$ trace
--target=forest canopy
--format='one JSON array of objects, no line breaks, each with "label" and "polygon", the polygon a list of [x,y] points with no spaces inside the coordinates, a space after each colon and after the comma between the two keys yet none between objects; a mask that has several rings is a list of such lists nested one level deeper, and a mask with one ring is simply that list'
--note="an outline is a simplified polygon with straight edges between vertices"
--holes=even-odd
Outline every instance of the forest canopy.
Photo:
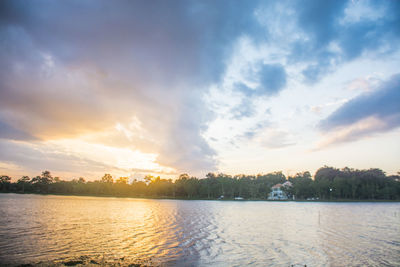
[{"label": "forest canopy", "polygon": [[58,177],[53,177],[49,171],[43,171],[41,175],[34,177],[23,176],[15,182],[7,175],[0,176],[0,192],[51,194],[76,195],[105,196],[136,197],[162,198],[199,199],[217,199],[223,195],[225,199],[232,199],[236,197],[247,199],[267,199],[273,185],[290,181],[293,186],[286,189],[288,194],[300,199],[343,200],[400,200],[400,174],[388,176],[380,169],[359,170],[347,168],[339,169],[325,166],[317,170],[313,178],[309,171],[286,177],[282,172],[253,175],[232,175],[209,173],[203,178],[192,177],[187,174],[181,174],[177,180],[157,178],[148,174],[142,181],[135,180],[129,181],[129,177],[121,177],[114,179],[111,174],[105,174],[101,179],[93,181],[87,181],[82,177],[68,181],[63,180]]}]

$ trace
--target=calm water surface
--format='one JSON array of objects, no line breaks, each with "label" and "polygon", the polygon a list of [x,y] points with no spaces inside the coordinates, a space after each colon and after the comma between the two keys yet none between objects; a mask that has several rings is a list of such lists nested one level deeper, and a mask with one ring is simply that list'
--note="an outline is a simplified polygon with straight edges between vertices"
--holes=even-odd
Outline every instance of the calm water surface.
[{"label": "calm water surface", "polygon": [[155,265],[170,266],[289,266],[293,264],[305,264],[309,266],[400,266],[400,203],[312,203],[290,202],[209,201],[155,200],[138,199],[0,194],[0,263],[6,264],[48,262],[55,262],[67,259],[83,257],[104,262],[112,262],[120,259],[119,263],[126,264],[139,261],[146,261]]}]

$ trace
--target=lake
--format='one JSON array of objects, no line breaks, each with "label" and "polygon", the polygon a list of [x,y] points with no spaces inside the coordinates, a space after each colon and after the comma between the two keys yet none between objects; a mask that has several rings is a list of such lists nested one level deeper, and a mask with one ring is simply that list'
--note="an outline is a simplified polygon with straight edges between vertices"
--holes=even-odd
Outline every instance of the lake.
[{"label": "lake", "polygon": [[173,266],[288,266],[297,264],[311,266],[400,266],[400,203],[365,203],[287,202],[242,201],[165,200],[39,195],[0,194],[0,260],[1,264],[44,263],[54,263],[73,260],[86,263],[127,264],[138,262],[150,265]]}]

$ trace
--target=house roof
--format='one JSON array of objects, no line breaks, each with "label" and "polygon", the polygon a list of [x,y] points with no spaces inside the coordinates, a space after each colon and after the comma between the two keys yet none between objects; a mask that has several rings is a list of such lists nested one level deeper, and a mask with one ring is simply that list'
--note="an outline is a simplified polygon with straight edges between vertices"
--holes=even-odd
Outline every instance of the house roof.
[{"label": "house roof", "polygon": [[271,189],[278,188],[282,187],[282,184],[277,184],[271,187],[273,188]]},{"label": "house roof", "polygon": [[283,186],[291,186],[289,187],[293,186],[291,182],[289,181],[285,181],[287,182],[283,183]]}]

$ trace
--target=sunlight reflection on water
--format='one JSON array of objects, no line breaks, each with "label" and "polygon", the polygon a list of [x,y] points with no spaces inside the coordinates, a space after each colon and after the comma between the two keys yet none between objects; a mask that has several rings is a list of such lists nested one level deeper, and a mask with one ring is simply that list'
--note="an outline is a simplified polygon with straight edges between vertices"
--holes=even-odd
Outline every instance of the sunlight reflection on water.
[{"label": "sunlight reflection on water", "polygon": [[225,201],[195,201],[110,198],[0,194],[0,263],[27,263],[59,261],[82,256],[110,261],[123,258],[125,263],[140,261],[148,261],[155,265],[174,266],[288,266],[298,263],[309,266],[354,266],[358,265],[379,266],[400,266],[400,203],[328,203]]}]

